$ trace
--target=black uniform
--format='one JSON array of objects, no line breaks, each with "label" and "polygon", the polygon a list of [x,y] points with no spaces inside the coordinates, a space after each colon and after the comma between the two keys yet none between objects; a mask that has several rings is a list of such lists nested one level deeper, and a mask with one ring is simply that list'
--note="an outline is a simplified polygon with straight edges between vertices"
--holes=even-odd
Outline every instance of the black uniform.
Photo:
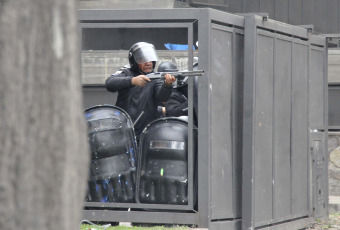
[{"label": "black uniform", "polygon": [[188,100],[187,102],[188,92],[188,87],[187,85],[185,86],[180,88],[174,89],[171,95],[169,100],[167,101],[165,105],[166,109],[166,116],[172,116],[176,117],[181,116],[187,116],[188,114],[188,109],[187,111],[188,105]]},{"label": "black uniform", "polygon": [[160,116],[157,113],[157,105],[168,100],[171,94],[172,90],[172,86],[166,86],[163,80],[155,79],[147,83],[142,87],[132,85],[131,81],[134,76],[140,75],[140,73],[133,71],[129,69],[123,69],[121,73],[114,74],[109,77],[106,81],[106,87],[108,91],[114,92],[118,91],[118,96],[116,106],[120,107],[126,111],[134,122],[139,116],[143,111],[144,113],[135,125],[135,130],[137,139],[139,139],[139,135],[143,130],[145,126]]}]

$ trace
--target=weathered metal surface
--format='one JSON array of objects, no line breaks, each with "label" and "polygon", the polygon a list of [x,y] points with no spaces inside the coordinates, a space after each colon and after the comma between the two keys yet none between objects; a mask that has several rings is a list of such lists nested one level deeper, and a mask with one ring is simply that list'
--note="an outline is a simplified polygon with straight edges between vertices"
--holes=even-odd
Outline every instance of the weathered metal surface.
[{"label": "weathered metal surface", "polygon": [[[322,216],[327,215],[324,195],[328,190],[324,183],[327,183],[327,173],[323,170],[328,167],[324,156],[326,153],[324,141],[310,143],[309,134],[311,130],[319,134],[327,130],[327,89],[326,39],[313,38],[297,28],[289,25],[275,22],[259,16],[245,16],[245,50],[249,51],[245,57],[245,72],[243,156],[243,184],[242,229],[263,228],[274,229],[281,223],[293,221],[293,226],[294,220],[312,216]],[[323,159],[316,164],[310,164],[313,160],[309,150],[311,145],[319,147],[314,157]],[[321,192],[313,187],[313,183],[318,183],[317,188],[325,188]]]}]

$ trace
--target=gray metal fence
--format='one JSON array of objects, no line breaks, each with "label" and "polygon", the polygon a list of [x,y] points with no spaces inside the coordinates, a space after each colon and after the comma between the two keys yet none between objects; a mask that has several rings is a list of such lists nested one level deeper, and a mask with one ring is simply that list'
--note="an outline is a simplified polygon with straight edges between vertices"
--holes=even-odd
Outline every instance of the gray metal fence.
[{"label": "gray metal fence", "polygon": [[[141,41],[154,42],[152,38],[157,40],[157,45],[167,41],[166,36],[157,37],[157,29],[164,29],[174,37],[184,29],[188,46],[187,59],[188,66],[192,66],[194,53],[193,46],[198,40],[198,50],[199,68],[205,71],[204,76],[198,79],[198,152],[194,153],[192,143],[193,118],[193,82],[189,82],[189,157],[188,164],[189,174],[188,205],[124,203],[111,203],[89,202],[85,203],[84,217],[90,220],[111,222],[120,221],[159,223],[191,224],[212,229],[257,229],[265,227],[269,229],[297,229],[316,218],[327,216],[327,145],[327,50],[325,38],[310,34],[307,30],[253,15],[242,17],[219,11],[208,9],[165,9],[163,10],[83,10],[79,11],[80,31],[87,30],[87,36],[91,36],[91,28],[127,30],[132,28],[144,29],[135,36]],[[196,172],[198,177],[197,207],[194,203],[194,188],[193,179]],[[132,38],[119,37],[123,35],[117,32],[114,39],[119,40],[123,46],[126,40],[133,42]],[[193,154],[197,154],[198,170],[194,172]],[[145,35],[145,31],[150,31],[155,36]]]},{"label": "gray metal fence", "polygon": [[269,20],[256,16],[248,16],[245,20],[245,45],[244,114],[244,130],[248,130],[243,137],[243,209],[242,216],[243,230],[249,227],[256,228],[280,223],[281,230],[283,223],[291,228],[297,228],[300,221],[301,226],[312,216],[326,216],[328,203],[326,139],[327,133],[327,64],[325,39],[308,34],[306,30]]}]

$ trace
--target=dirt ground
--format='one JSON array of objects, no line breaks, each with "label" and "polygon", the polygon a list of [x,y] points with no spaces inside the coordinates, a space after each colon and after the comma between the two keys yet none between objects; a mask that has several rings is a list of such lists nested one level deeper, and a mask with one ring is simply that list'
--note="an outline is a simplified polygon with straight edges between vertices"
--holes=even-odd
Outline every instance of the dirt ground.
[{"label": "dirt ground", "polygon": [[311,224],[312,225],[306,227],[305,230],[339,230],[340,228],[340,213],[332,213],[329,215],[329,219],[324,221],[317,221],[317,223]]}]

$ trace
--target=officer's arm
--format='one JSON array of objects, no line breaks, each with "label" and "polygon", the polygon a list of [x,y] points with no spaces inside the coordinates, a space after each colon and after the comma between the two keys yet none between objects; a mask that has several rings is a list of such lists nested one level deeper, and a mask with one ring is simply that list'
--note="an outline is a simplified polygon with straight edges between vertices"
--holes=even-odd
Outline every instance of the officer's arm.
[{"label": "officer's arm", "polygon": [[106,80],[105,85],[106,89],[111,92],[115,92],[121,90],[126,89],[133,86],[132,83],[132,76],[128,76],[122,73],[118,74],[114,74],[112,75]]},{"label": "officer's arm", "polygon": [[155,92],[155,95],[154,95],[159,102],[165,102],[169,99],[172,92],[173,86],[172,88],[172,83],[176,80],[175,77],[170,75],[171,74],[166,74],[164,80],[159,79],[155,80],[157,81]]},{"label": "officer's arm", "polygon": [[147,83],[151,81],[149,78],[144,75],[139,75],[137,76],[132,78],[131,82],[133,86],[134,85],[137,86],[142,87]]}]

